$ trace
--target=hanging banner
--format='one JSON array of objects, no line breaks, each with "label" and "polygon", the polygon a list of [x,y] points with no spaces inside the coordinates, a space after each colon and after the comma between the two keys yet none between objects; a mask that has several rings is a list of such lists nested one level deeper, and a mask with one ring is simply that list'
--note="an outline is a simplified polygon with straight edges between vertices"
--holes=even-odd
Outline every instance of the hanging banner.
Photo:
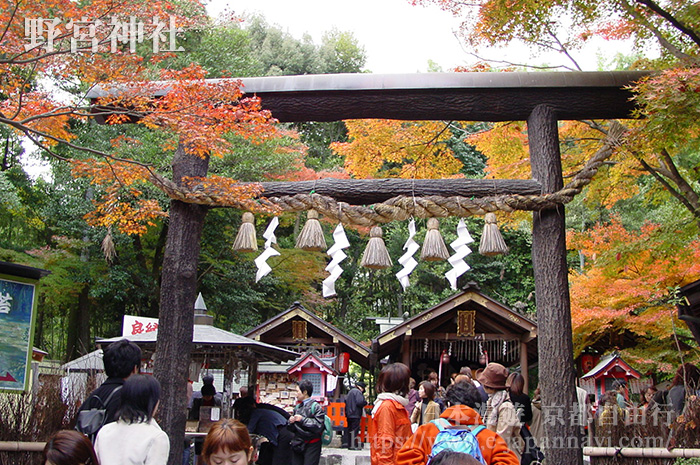
[{"label": "hanging banner", "polygon": [[12,391],[21,392],[27,390],[31,363],[35,313],[35,284],[28,279],[0,274],[0,391]]}]

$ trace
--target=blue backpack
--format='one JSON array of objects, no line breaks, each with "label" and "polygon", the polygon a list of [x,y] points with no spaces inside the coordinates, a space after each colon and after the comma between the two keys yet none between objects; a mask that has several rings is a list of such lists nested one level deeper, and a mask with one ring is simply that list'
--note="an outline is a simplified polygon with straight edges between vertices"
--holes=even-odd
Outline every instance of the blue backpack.
[{"label": "blue backpack", "polygon": [[443,451],[448,450],[468,454],[475,458],[485,465],[486,463],[481,452],[479,444],[476,435],[484,429],[484,425],[477,425],[472,429],[467,425],[452,425],[445,419],[439,418],[431,422],[437,427],[439,431],[435,439],[428,461],[428,465],[433,457]]}]

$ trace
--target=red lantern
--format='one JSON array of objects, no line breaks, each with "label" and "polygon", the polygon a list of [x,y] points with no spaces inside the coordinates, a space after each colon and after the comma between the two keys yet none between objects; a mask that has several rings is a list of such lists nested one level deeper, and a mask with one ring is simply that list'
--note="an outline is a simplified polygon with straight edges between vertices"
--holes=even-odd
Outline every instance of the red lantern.
[{"label": "red lantern", "polygon": [[587,373],[594,368],[595,363],[594,362],[594,356],[590,354],[585,354],[581,356],[581,364],[583,373],[585,374]]},{"label": "red lantern", "polygon": [[348,352],[343,352],[338,355],[336,362],[336,368],[339,373],[344,374],[349,371],[349,366],[350,356]]}]

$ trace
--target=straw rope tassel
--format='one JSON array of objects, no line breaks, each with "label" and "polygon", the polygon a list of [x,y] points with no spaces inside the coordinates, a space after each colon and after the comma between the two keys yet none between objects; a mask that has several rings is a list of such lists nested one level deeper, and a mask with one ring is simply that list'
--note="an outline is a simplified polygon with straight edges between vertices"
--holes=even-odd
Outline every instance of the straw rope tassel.
[{"label": "straw rope tassel", "polygon": [[361,266],[373,269],[384,269],[389,267],[392,265],[392,261],[387,250],[383,239],[382,238],[382,228],[378,226],[373,226],[370,232],[370,239],[362,257]]},{"label": "straw rope tassel", "polygon": [[240,252],[250,252],[257,251],[258,249],[255,227],[254,221],[255,221],[253,213],[245,212],[242,217],[242,223],[238,233],[233,244],[233,250]]},{"label": "straw rope tassel", "polygon": [[504,240],[498,228],[496,215],[493,213],[487,213],[485,216],[485,224],[483,234],[481,238],[479,249],[479,254],[487,256],[491,256],[508,253],[509,249]]},{"label": "straw rope tassel", "polygon": [[427,222],[427,228],[428,228],[421,252],[420,260],[435,261],[445,260],[449,257],[449,253],[439,230],[439,221],[435,218],[429,218]]},{"label": "straw rope tassel", "polygon": [[308,251],[319,251],[326,250],[327,246],[322,228],[318,219],[319,217],[318,213],[315,209],[308,210],[307,221],[297,239],[296,244],[296,248]]},{"label": "straw rope tassel", "polygon": [[106,235],[102,242],[101,247],[102,251],[107,262],[111,263],[116,255],[116,250],[115,245],[113,239],[111,227],[109,227]]}]

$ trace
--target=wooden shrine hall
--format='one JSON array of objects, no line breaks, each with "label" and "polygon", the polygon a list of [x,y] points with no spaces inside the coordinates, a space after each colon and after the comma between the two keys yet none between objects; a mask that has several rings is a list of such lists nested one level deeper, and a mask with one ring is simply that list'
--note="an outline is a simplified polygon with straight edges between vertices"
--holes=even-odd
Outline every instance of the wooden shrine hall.
[{"label": "wooden shrine hall", "polygon": [[299,302],[294,302],[288,309],[247,332],[245,336],[249,338],[301,353],[314,350],[325,356],[335,357],[344,352],[348,353],[350,360],[367,369],[369,368],[369,348],[308,310]]},{"label": "wooden shrine hall", "polygon": [[[379,360],[388,356],[390,362],[403,362],[411,368],[412,375],[417,382],[424,380],[430,371],[441,372],[441,385],[449,385],[449,375],[468,365],[473,370],[484,367],[489,362],[498,362],[507,367],[518,365],[528,387],[528,368],[537,362],[537,326],[534,321],[480,292],[479,287],[472,281],[461,291],[433,307],[383,332],[373,342],[373,350]],[[440,360],[446,361],[440,370]]]}]

